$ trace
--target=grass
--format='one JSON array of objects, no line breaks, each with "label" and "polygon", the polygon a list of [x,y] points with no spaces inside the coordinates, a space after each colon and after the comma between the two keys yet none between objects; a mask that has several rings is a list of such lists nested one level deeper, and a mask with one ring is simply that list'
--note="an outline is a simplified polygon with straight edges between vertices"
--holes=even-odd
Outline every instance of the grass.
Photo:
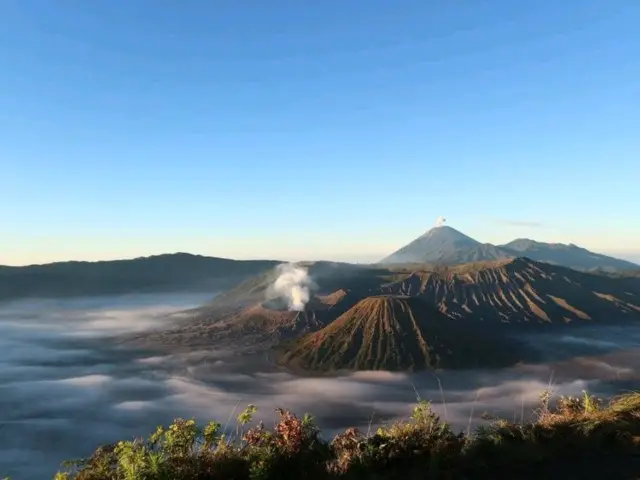
[{"label": "grass", "polygon": [[542,394],[535,421],[520,424],[503,420],[495,420],[473,432],[456,433],[433,412],[428,402],[419,400],[410,419],[386,426],[364,435],[352,427],[330,441],[323,440],[312,418],[307,415],[301,418],[286,410],[278,410],[280,420],[269,430],[261,423],[250,428],[256,409],[251,405],[240,414],[233,435],[215,421],[199,427],[194,420],[177,420],[167,428],[160,427],[148,438],[122,442],[96,450],[90,458],[66,463],[66,469],[55,476],[53,480],[169,480],[372,479],[457,479],[500,478],[625,479],[640,478],[640,392],[630,393],[612,399],[607,403],[586,393],[579,397],[560,397],[555,400],[549,391]]}]

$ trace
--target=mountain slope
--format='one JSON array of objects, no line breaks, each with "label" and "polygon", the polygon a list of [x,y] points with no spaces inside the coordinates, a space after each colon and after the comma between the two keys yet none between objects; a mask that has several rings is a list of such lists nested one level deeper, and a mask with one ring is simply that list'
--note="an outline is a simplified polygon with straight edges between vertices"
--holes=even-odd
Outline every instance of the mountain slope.
[{"label": "mountain slope", "polygon": [[277,265],[278,261],[260,260],[243,261],[179,253],[125,260],[90,262],[65,262],[19,267],[0,266],[0,300],[14,299],[28,297],[62,297],[149,292],[182,291],[214,291],[228,288],[247,278],[254,276]]},{"label": "mountain slope", "polygon": [[508,258],[515,255],[490,244],[483,244],[449,226],[439,226],[430,229],[424,234],[380,261],[381,264],[426,263],[451,265],[472,262]]},{"label": "mountain slope", "polygon": [[640,279],[631,277],[625,278],[592,274],[523,258],[455,266],[437,269],[424,268],[399,276],[393,282],[380,286],[381,293],[418,296],[435,305],[444,313],[455,318],[465,318],[494,323],[518,323],[522,324],[619,321],[628,318],[640,319]]},{"label": "mountain slope", "polygon": [[225,303],[218,307],[209,306],[195,311],[191,321],[172,329],[135,335],[128,339],[140,345],[149,345],[194,348],[215,346],[225,348],[232,346],[237,350],[243,349],[251,351],[270,347],[279,343],[320,329],[329,324],[355,303],[358,299],[340,290],[328,295],[313,296],[302,311],[292,311],[287,309],[287,304],[280,299],[273,299],[241,306],[235,309]]},{"label": "mountain slope", "polygon": [[525,256],[534,260],[561,265],[580,270],[593,270],[598,269],[606,271],[621,271],[639,269],[640,266],[631,262],[596,253],[590,251],[572,244],[549,243],[539,242],[529,239],[520,238],[498,247],[510,252],[515,256]]},{"label": "mountain slope", "polygon": [[640,321],[640,278],[629,276],[616,276],[587,273],[523,258],[450,266],[408,265],[383,268],[378,266],[351,267],[318,265],[308,270],[323,274],[313,278],[318,287],[303,312],[286,311],[286,303],[265,299],[270,273],[257,276],[222,295],[223,299],[190,312],[191,317],[184,323],[166,331],[138,335],[135,341],[148,345],[195,347],[206,346],[263,349],[317,331],[331,324],[360,301],[376,296],[415,297],[429,307],[428,318],[447,317],[460,329],[458,333],[473,332],[474,336],[535,331],[546,331],[550,328],[578,328],[583,325]]},{"label": "mountain slope", "polygon": [[[389,274],[389,270],[385,268],[377,268],[366,265],[357,265],[345,263],[320,261],[314,262],[298,262],[297,266],[306,269],[308,275],[316,285],[314,291],[316,295],[327,295],[340,290],[345,286],[349,286],[350,294],[364,296],[378,287]],[[225,315],[259,303],[265,300],[269,294],[270,287],[278,277],[279,273],[277,268],[272,268],[258,275],[251,277],[234,287],[220,294],[209,303],[196,310],[196,316],[199,321],[215,321],[219,319],[221,312]]]},{"label": "mountain slope", "polygon": [[443,265],[457,265],[465,263],[523,257],[527,257],[537,261],[550,263],[584,271],[598,270],[613,272],[633,270],[640,267],[634,263],[605,255],[595,253],[575,245],[543,243],[528,239],[517,239],[506,244],[497,246],[486,243],[481,243],[457,230],[448,226],[436,226],[379,262],[385,265],[418,263],[425,263]]},{"label": "mountain slope", "polygon": [[284,347],[278,362],[283,365],[306,370],[327,371],[340,369],[361,370],[412,370],[441,367],[446,368],[484,366],[501,366],[519,361],[518,349],[494,335],[485,335],[478,329],[447,317],[419,298],[399,296],[373,296],[362,300],[322,330],[305,336],[292,344]]}]

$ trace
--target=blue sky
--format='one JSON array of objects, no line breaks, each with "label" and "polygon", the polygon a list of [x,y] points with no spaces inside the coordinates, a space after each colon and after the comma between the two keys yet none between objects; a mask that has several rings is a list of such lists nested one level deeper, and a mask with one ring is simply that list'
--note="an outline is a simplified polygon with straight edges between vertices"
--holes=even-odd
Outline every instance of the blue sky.
[{"label": "blue sky", "polygon": [[482,241],[500,243],[519,236],[579,244],[592,249],[640,259],[640,1],[579,0],[520,2],[511,0],[423,1],[221,1],[3,0],[0,6],[0,264],[20,264],[68,259],[104,259],[180,251],[243,258],[372,260],[383,256],[428,229],[438,215],[446,216],[449,224]]}]

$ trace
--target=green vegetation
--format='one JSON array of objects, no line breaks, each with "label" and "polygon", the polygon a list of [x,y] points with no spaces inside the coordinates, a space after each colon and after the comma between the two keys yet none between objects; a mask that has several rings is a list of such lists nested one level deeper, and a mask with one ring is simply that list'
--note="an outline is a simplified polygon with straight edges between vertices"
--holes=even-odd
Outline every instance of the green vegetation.
[{"label": "green vegetation", "polygon": [[364,435],[352,427],[329,442],[323,440],[311,417],[307,415],[301,419],[288,411],[278,410],[280,418],[272,430],[267,430],[262,423],[248,429],[256,410],[252,405],[239,415],[235,431],[232,435],[218,423],[212,422],[200,429],[193,420],[177,420],[167,429],[160,427],[146,440],[124,441],[112,446],[100,448],[88,459],[67,463],[67,471],[56,475],[55,480],[167,480],[196,479],[335,479],[518,478],[634,478],[640,471],[640,393],[631,393],[612,399],[608,404],[586,393],[581,397],[561,397],[553,403],[550,392],[544,392],[536,421],[520,424],[497,420],[470,433],[455,433],[433,413],[428,402],[419,400],[409,420],[380,428],[375,433]]}]

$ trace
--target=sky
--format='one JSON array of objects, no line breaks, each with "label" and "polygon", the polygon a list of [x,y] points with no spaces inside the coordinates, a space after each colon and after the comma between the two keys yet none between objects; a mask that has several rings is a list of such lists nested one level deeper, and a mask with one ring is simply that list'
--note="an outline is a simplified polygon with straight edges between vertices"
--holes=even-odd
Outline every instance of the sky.
[{"label": "sky", "polygon": [[2,0],[0,12],[0,264],[16,265],[74,259],[112,259],[181,251],[234,258],[325,259],[368,261],[379,259],[426,231],[441,214],[451,226],[483,242],[502,243],[518,237],[568,243],[640,261],[640,28],[640,1],[582,0],[523,2],[505,0],[231,1]]}]

